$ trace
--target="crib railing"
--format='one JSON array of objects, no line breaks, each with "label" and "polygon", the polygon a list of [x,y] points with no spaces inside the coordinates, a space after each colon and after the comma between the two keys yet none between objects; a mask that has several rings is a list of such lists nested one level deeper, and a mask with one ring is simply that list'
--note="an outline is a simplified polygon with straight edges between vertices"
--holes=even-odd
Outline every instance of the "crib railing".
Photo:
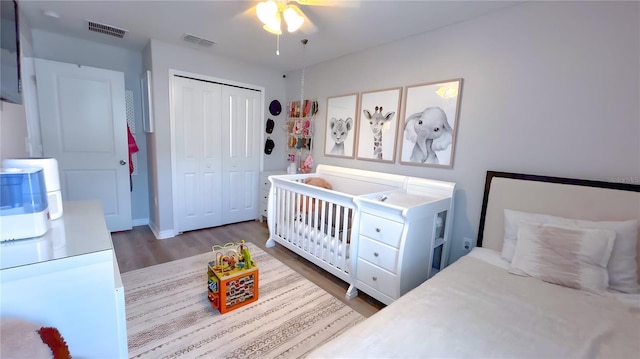
[{"label": "crib railing", "polygon": [[270,233],[270,239],[268,245],[274,241],[297,253],[346,282],[351,283],[350,268],[350,241],[357,227],[353,221],[355,206],[352,196],[326,189],[304,184],[304,180],[308,175],[286,176],[286,179],[275,176],[270,177],[271,189],[269,196],[268,222]]}]

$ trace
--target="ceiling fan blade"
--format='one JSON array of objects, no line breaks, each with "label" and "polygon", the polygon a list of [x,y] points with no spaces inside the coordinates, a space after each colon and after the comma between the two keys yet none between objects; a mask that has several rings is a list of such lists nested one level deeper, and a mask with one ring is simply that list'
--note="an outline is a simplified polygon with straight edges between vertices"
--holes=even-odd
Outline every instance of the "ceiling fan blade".
[{"label": "ceiling fan blade", "polygon": [[308,6],[323,6],[342,7],[359,8],[361,0],[289,0],[289,2],[295,2],[301,5]]},{"label": "ceiling fan blade", "polygon": [[304,16],[305,20],[300,30],[306,34],[313,34],[319,31],[318,30],[318,29],[309,18],[305,15]]},{"label": "ceiling fan blade", "polygon": [[257,18],[257,14],[256,5],[254,5],[237,14],[233,17],[234,19],[245,18]]}]

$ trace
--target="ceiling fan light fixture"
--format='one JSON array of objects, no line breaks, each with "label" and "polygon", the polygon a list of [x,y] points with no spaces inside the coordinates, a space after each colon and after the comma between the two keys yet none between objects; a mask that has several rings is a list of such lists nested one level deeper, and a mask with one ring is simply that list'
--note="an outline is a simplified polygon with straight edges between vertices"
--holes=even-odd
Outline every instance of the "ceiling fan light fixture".
[{"label": "ceiling fan light fixture", "polygon": [[271,0],[267,0],[269,1],[264,1],[259,3],[256,8],[257,15],[259,19],[263,24],[267,25],[271,22],[275,21],[276,16],[278,13],[278,6],[275,1]]},{"label": "ceiling fan light fixture", "polygon": [[274,34],[278,35],[282,34],[281,27],[281,18],[279,13],[276,13],[273,19],[272,19],[263,26],[263,29],[268,32]]},{"label": "ceiling fan light fixture", "polygon": [[293,6],[289,6],[283,13],[283,15],[288,27],[288,32],[295,32],[301,27],[305,20],[300,11],[297,7]]},{"label": "ceiling fan light fixture", "polygon": [[279,24],[274,25],[276,26],[264,25],[263,24],[263,29],[268,32],[273,34],[280,35],[282,34]]}]

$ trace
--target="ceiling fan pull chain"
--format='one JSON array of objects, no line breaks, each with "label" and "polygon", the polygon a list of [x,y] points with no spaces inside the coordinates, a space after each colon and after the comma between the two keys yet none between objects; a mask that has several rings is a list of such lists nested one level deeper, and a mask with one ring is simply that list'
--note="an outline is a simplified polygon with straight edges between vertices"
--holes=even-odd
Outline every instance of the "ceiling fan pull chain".
[{"label": "ceiling fan pull chain", "polygon": [[304,90],[305,70],[306,64],[305,60],[306,44],[308,43],[308,39],[304,39],[300,41],[303,45],[302,65],[301,78],[301,99],[300,103],[302,115],[304,116],[303,110],[304,106]]}]

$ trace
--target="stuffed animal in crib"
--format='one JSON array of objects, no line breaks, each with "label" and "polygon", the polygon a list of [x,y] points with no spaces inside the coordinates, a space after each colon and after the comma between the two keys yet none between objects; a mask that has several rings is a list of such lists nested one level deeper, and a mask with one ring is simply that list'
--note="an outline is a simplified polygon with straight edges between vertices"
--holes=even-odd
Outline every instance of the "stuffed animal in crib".
[{"label": "stuffed animal in crib", "polygon": [[305,179],[304,183],[306,184],[332,190],[332,188],[331,184],[322,178],[318,177],[309,177]]},{"label": "stuffed animal in crib", "polygon": [[[307,214],[311,212],[314,212],[315,208],[315,202],[312,197],[304,196],[300,198],[300,207],[301,211]],[[327,189],[332,190],[331,184],[322,178],[318,177],[309,177],[304,180],[304,183],[310,185]],[[322,205],[322,201],[318,201],[318,205]],[[306,208],[303,208],[305,202],[306,204]]]}]

